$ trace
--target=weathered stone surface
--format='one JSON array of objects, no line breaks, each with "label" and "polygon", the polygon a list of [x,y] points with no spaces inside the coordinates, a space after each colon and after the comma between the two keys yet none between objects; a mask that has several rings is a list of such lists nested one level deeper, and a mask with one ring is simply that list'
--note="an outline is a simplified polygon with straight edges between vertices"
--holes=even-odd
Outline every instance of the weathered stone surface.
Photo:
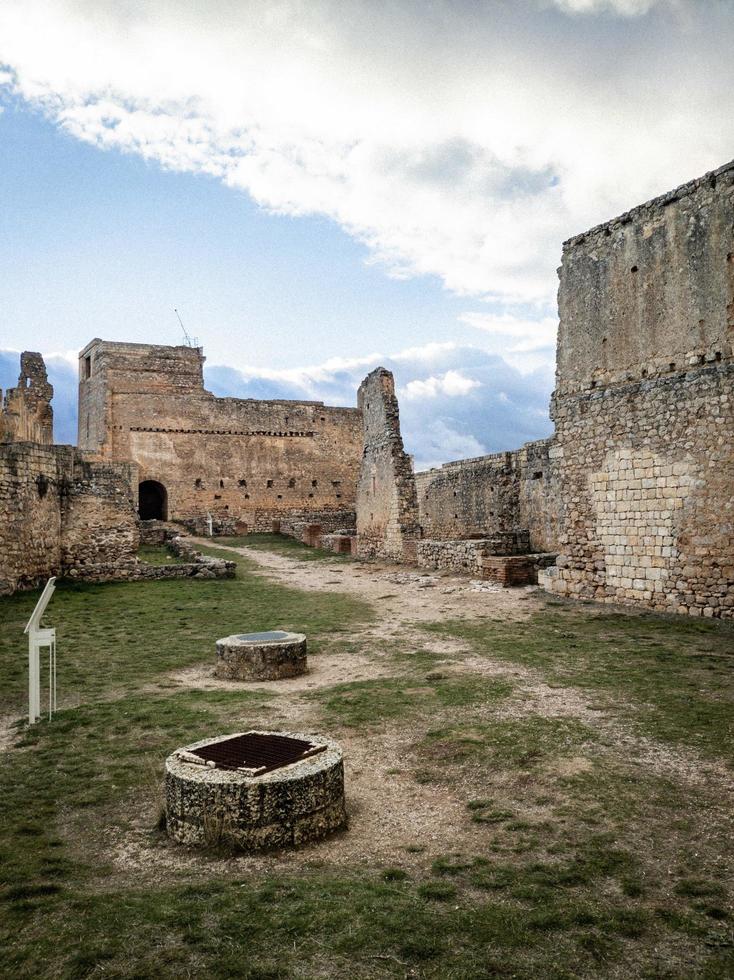
[{"label": "weathered stone surface", "polygon": [[274,631],[272,635],[262,634],[235,634],[217,641],[216,646],[217,656],[216,675],[222,679],[244,681],[264,681],[299,676],[307,671],[307,640],[304,634]]},{"label": "weathered stone surface", "polygon": [[139,540],[131,489],[131,469],[129,465],[91,462],[72,446],[44,446],[37,443],[11,443],[0,445],[0,593],[8,593],[20,588],[34,588],[52,574],[99,579],[102,569],[134,562]]},{"label": "weathered stone surface", "polygon": [[[222,844],[245,850],[258,850],[302,845],[345,827],[347,822],[345,802],[342,751],[337,743],[321,736],[287,732],[269,732],[328,746],[325,751],[299,762],[256,777],[251,777],[239,772],[210,768],[184,761],[175,752],[166,759],[166,798],[167,832],[175,841],[192,846],[210,846]],[[218,738],[201,740],[177,751],[186,752],[233,736],[226,735]]]},{"label": "weathered stone surface", "polygon": [[550,452],[552,439],[525,444],[520,450],[448,463],[441,467],[416,474],[420,522],[424,536],[433,540],[454,540],[470,538],[486,538],[526,530],[530,539],[525,550],[552,551],[557,545],[557,512],[558,492],[556,468]]},{"label": "weathered stone surface", "polygon": [[165,513],[145,515],[176,520],[195,533],[205,533],[207,513],[213,516],[215,533],[272,532],[273,523],[299,519],[326,526],[330,514],[339,514],[329,529],[345,524],[344,512],[353,512],[362,441],[362,421],[358,409],[328,407],[319,402],[217,398],[203,388],[203,353],[197,348],[115,343],[95,339],[80,353],[79,445],[106,460],[131,460],[139,467],[139,482],[154,481],[165,488]]},{"label": "weathered stone surface", "polygon": [[357,555],[366,558],[378,557],[413,563],[416,559],[416,544],[421,535],[415,481],[411,459],[405,452],[400,431],[398,404],[392,374],[383,368],[377,368],[361,384],[358,393],[358,404],[362,414],[364,427],[364,447],[357,491]]},{"label": "weathered stone surface", "polygon": [[53,441],[53,411],[50,403],[53,395],[53,387],[48,381],[45,364],[40,353],[26,351],[21,354],[18,386],[7,390],[4,399],[0,396],[0,443],[13,442],[33,442],[43,445],[51,445]]},{"label": "weathered stone surface", "polygon": [[661,611],[725,618],[734,618],[734,364],[732,357],[734,316],[734,163],[565,243],[559,297],[561,320],[558,345],[557,389],[551,408],[557,431],[554,453],[559,475],[560,510],[559,557],[557,565],[541,574],[540,583],[560,594],[645,605]]}]

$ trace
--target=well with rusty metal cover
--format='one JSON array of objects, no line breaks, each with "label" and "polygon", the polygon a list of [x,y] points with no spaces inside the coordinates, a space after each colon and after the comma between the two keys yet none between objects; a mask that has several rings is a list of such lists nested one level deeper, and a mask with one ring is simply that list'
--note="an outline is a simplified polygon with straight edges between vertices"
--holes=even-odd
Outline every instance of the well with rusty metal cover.
[{"label": "well with rusty metal cover", "polygon": [[166,759],[166,815],[168,836],[181,843],[197,846],[226,845],[245,850],[257,850],[301,845],[343,828],[346,824],[342,751],[336,742],[322,736],[299,733],[250,731],[199,741],[176,751]]},{"label": "well with rusty metal cover", "polygon": [[268,632],[237,634],[218,640],[216,644],[217,656],[216,675],[225,680],[258,681],[274,680],[298,676],[307,671],[307,648],[306,635],[279,630]]}]

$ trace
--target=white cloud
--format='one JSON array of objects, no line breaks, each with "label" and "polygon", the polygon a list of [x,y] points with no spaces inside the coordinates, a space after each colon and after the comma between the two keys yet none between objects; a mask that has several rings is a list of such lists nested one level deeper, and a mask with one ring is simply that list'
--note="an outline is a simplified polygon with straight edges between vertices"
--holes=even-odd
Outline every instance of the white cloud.
[{"label": "white cloud", "polygon": [[380,364],[395,373],[405,447],[415,458],[417,469],[425,469],[455,459],[515,448],[524,442],[547,436],[552,429],[548,416],[548,401],[554,377],[546,365],[524,375],[499,355],[477,347],[452,344],[429,344],[396,353],[336,362],[290,371],[237,370],[214,365],[206,369],[207,386],[218,395],[264,398],[312,398],[338,405],[355,405],[357,388],[366,374]]},{"label": "white cloud", "polygon": [[402,395],[410,400],[435,398],[440,395],[445,395],[449,397],[459,397],[464,396],[474,389],[481,386],[481,382],[467,377],[459,371],[450,370],[439,376],[433,375],[425,379],[416,379],[408,382],[402,390]]},{"label": "white cloud", "polygon": [[566,12],[574,14],[597,14],[601,12],[610,12],[629,17],[641,16],[649,12],[652,8],[661,3],[674,3],[676,0],[551,0],[557,7]]},{"label": "white cloud", "polygon": [[[108,0],[4,0],[0,7],[0,59],[13,71],[13,89],[77,137],[102,147],[135,153],[173,169],[210,174],[276,212],[289,215],[324,214],[368,246],[371,257],[396,277],[435,275],[454,293],[511,302],[553,304],[561,239],[726,160],[734,154],[734,119],[729,108],[734,72],[734,5],[688,0],[519,0],[515,4],[405,2],[389,4],[326,0],[204,4],[161,0],[148,4],[123,4]],[[644,22],[629,17],[647,12]]]},{"label": "white cloud", "polygon": [[483,345],[486,350],[501,354],[506,361],[523,373],[531,372],[541,368],[552,370],[555,362],[556,341],[558,318],[549,316],[534,318],[520,316],[509,313],[490,313],[482,311],[470,311],[460,315],[459,320],[482,331],[485,336]]}]

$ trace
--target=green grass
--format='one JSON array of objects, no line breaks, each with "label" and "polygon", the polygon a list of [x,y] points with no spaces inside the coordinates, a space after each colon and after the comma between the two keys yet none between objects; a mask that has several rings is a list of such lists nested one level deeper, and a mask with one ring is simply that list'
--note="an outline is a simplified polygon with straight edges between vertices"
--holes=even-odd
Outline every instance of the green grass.
[{"label": "green grass", "polygon": [[[235,633],[281,628],[308,633],[310,654],[317,654],[324,643],[358,623],[368,622],[373,614],[369,604],[341,593],[307,593],[281,586],[253,572],[250,564],[240,559],[235,580],[179,580],[88,585],[60,582],[44,620],[57,629],[58,665],[61,692],[82,697],[85,702],[119,693],[129,693],[167,672],[201,663],[214,664],[216,639]],[[22,632],[39,594],[22,593],[0,600],[0,677],[0,712],[22,711],[26,685],[27,642]]]},{"label": "green grass", "polygon": [[426,625],[428,632],[469,640],[477,652],[502,661],[537,669],[547,683],[577,687],[589,692],[589,703],[597,707],[613,707],[637,725],[644,733],[671,743],[686,743],[710,756],[722,758],[734,765],[734,630],[724,625],[679,618],[598,612],[595,608],[549,604],[547,609],[520,623],[495,620],[442,622]]},{"label": "green grass", "polygon": [[[238,558],[237,579],[126,584],[60,585],[46,619],[58,628],[61,695],[73,697],[51,723],[21,728],[17,746],[0,756],[0,977],[427,978],[572,978],[622,977],[716,980],[734,975],[730,801],[718,797],[705,781],[683,782],[645,769],[590,721],[522,712],[522,686],[515,678],[435,670],[435,655],[418,647],[412,654],[379,647],[380,661],[400,675],[280,693],[272,688],[186,689],[168,675],[187,666],[214,663],[214,641],[229,632],[283,626],[309,634],[309,651],[376,653],[373,636],[359,636],[375,613],[365,602],[340,594],[289,589],[254,571],[250,562]],[[304,713],[315,729],[358,743],[365,755],[347,760],[352,827],[345,834],[364,835],[365,801],[358,799],[353,770],[370,765],[371,754],[396,738],[396,764],[386,774],[385,807],[393,807],[397,791],[410,814],[409,835],[397,839],[397,855],[375,861],[367,834],[364,854],[331,863],[331,844],[304,853],[305,862],[190,853],[167,842],[160,828],[162,768],[167,753],[197,737],[269,724],[289,711]],[[728,644],[733,632],[710,626],[557,607],[520,625],[493,622],[434,625],[432,631],[468,638],[478,654],[532,667],[551,684],[571,684],[589,692],[589,701],[689,749],[726,757],[728,729],[719,710],[731,693]],[[0,698],[3,712],[18,716],[25,709],[25,641],[21,631],[38,593],[0,599]],[[438,845],[432,807],[448,807],[457,832],[471,843]],[[387,810],[385,824],[375,824],[377,834],[408,833]],[[583,768],[563,767],[568,760],[585,759]]]},{"label": "green grass", "polygon": [[245,547],[260,551],[270,552],[305,561],[331,560],[337,562],[350,561],[350,556],[335,553],[317,548],[312,548],[293,538],[278,534],[251,534],[242,536],[223,536],[213,539],[213,544],[219,543],[231,547]]},{"label": "green grass", "polygon": [[138,559],[148,564],[159,565],[182,563],[183,559],[174,555],[163,545],[149,545],[141,544],[138,550]]},{"label": "green grass", "polygon": [[462,676],[442,679],[421,681],[409,678],[394,678],[348,682],[315,691],[308,697],[322,704],[325,726],[341,725],[350,728],[367,728],[379,726],[385,722],[421,713],[464,708],[470,705],[482,706],[494,703],[509,696],[513,685],[506,680]]}]

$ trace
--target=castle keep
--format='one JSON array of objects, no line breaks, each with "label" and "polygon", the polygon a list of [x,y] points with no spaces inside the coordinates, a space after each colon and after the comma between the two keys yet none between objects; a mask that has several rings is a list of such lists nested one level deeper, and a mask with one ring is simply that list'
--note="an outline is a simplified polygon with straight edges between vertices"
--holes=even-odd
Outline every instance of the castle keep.
[{"label": "castle keep", "polygon": [[137,492],[140,516],[178,521],[193,530],[204,531],[209,513],[219,532],[272,531],[274,526],[310,521],[332,530],[354,520],[355,493],[362,447],[362,418],[356,409],[327,407],[320,402],[218,398],[203,388],[203,356],[200,348],[117,343],[94,340],[80,353],[79,414],[79,446],[102,460],[131,461],[137,466]]},{"label": "castle keep", "polygon": [[564,243],[560,277],[556,386],[551,405],[555,436],[507,452],[456,462],[416,475],[403,445],[393,376],[379,367],[360,385],[357,408],[331,408],[319,402],[218,398],[204,389],[202,349],[93,341],[80,354],[79,448],[52,446],[51,390],[40,354],[23,353],[18,387],[7,392],[0,417],[0,591],[10,591],[56,572],[96,578],[124,573],[139,578],[134,562],[139,518],[165,518],[202,533],[210,514],[217,533],[277,530],[354,554],[467,573],[508,585],[536,581],[558,595],[632,604],[695,616],[734,618],[734,168],[734,162]]}]

